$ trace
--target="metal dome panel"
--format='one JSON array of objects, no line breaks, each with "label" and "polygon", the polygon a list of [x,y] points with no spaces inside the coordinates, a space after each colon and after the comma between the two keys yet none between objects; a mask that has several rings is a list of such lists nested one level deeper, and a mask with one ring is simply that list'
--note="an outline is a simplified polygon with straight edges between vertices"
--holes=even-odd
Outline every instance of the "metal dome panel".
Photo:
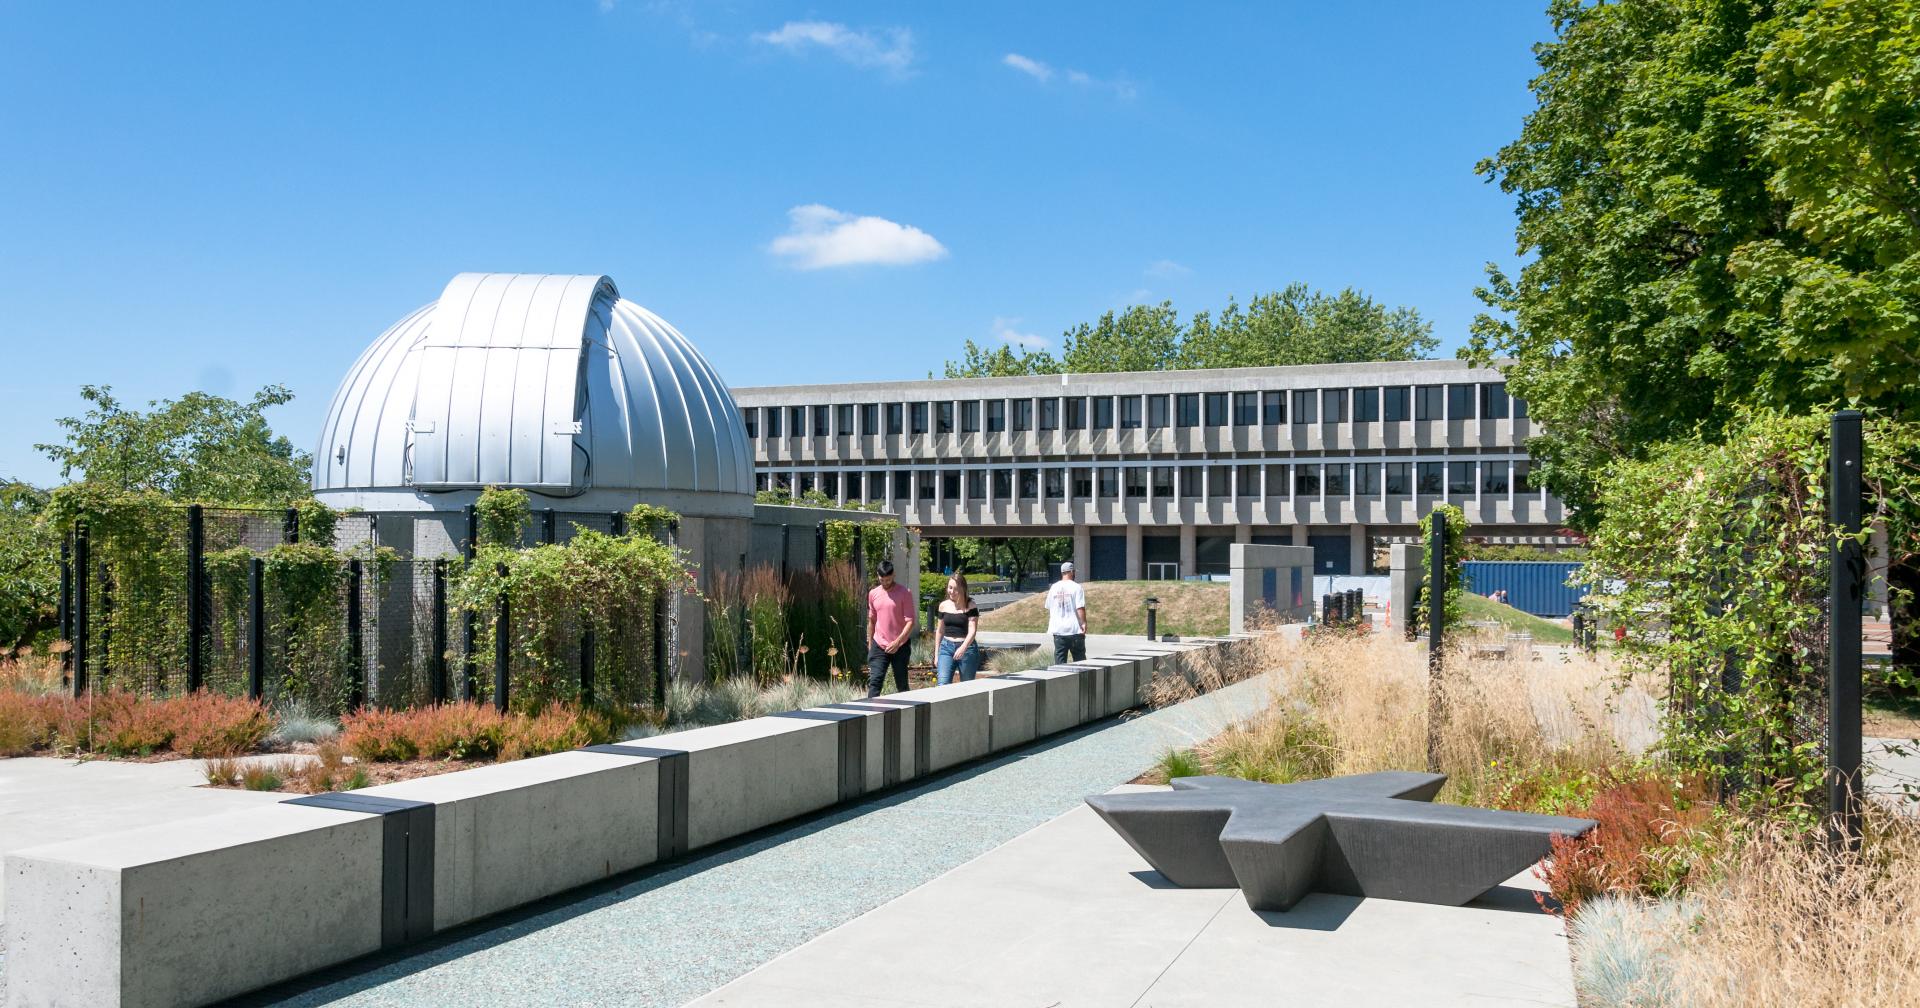
[{"label": "metal dome panel", "polygon": [[596,489],[752,495],[750,448],[733,399],[706,359],[672,326],[637,304],[621,299],[613,282],[605,276],[464,273],[453,278],[436,302],[411,313],[377,339],[347,374],[330,405],[314,472],[315,491],[448,490],[510,485],[561,497]]}]

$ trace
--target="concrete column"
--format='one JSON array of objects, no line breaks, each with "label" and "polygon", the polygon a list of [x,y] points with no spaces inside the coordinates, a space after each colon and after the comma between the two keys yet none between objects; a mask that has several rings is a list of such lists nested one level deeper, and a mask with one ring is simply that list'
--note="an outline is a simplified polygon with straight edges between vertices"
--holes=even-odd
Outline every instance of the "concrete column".
[{"label": "concrete column", "polygon": [[1291,533],[1291,544],[1297,546],[1304,546],[1308,545],[1307,528],[1305,524],[1297,523],[1292,526]]},{"label": "concrete column", "polygon": [[1073,530],[1073,552],[1072,557],[1076,572],[1077,579],[1084,581],[1090,577],[1091,550],[1090,545],[1091,529],[1084,525],[1076,525]]},{"label": "concrete column", "polygon": [[1189,522],[1181,524],[1179,530],[1179,573],[1182,577],[1197,573],[1197,538],[1195,525]]},{"label": "concrete column", "polygon": [[1349,565],[1351,574],[1362,575],[1367,573],[1369,544],[1365,524],[1354,523],[1349,525],[1350,555]]},{"label": "concrete column", "polygon": [[1251,543],[1253,534],[1253,525],[1243,523],[1235,526],[1235,543]]},{"label": "concrete column", "polygon": [[1137,524],[1128,524],[1125,529],[1126,579],[1131,580],[1141,580],[1145,579],[1143,552],[1143,528]]}]

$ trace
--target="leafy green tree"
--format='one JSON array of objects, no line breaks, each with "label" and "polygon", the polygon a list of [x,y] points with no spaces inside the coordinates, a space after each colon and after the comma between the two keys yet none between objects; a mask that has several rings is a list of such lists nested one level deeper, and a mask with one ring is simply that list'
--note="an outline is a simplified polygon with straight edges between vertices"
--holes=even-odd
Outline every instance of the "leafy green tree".
[{"label": "leafy green tree", "polygon": [[1513,277],[1492,266],[1481,297],[1501,314],[1476,320],[1470,356],[1512,358],[1508,383],[1547,430],[1531,447],[1547,485],[1576,509],[1576,521],[1589,528],[1601,519],[1596,479],[1613,459],[1640,457],[1648,446],[1695,435],[1713,438],[1744,405],[1804,412],[1841,399],[1909,414],[1919,404],[1920,322],[1915,251],[1920,237],[1920,90],[1920,8],[1911,0],[1767,0],[1736,5],[1706,0],[1552,0],[1555,39],[1536,48],[1542,74],[1531,84],[1538,102],[1515,141],[1477,169],[1518,199],[1517,251],[1531,260]]},{"label": "leafy green tree", "polygon": [[49,499],[46,492],[20,481],[0,481],[0,649],[29,642],[41,631],[51,627],[55,612],[59,583],[57,536],[38,519]]},{"label": "leafy green tree", "polygon": [[195,391],[176,399],[153,401],[146,412],[123,407],[106,386],[82,387],[81,396],[92,405],[83,417],[58,420],[67,433],[65,443],[35,446],[61,466],[63,478],[79,477],[96,489],[119,493],[154,491],[177,500],[229,504],[285,505],[309,496],[310,455],[297,450],[287,438],[274,434],[263,413],[293,398],[283,386],[266,386],[245,403]]},{"label": "leafy green tree", "polygon": [[1107,311],[1093,325],[1082,323],[1067,330],[1063,337],[1061,362],[1063,371],[1082,374],[1165,370],[1175,366],[1185,334],[1178,315],[1169,301],[1156,306],[1134,305],[1119,312]]},{"label": "leafy green tree", "polygon": [[1081,374],[1416,359],[1428,357],[1437,346],[1429,324],[1411,307],[1389,308],[1350,288],[1330,295],[1296,282],[1280,291],[1256,296],[1244,308],[1233,299],[1217,318],[1203,311],[1184,326],[1170,301],[1106,312],[1094,323],[1081,323],[1065,331],[1059,358],[1045,351],[1016,351],[1010,346],[987,349],[967,340],[961,360],[945,362],[946,378],[991,377],[1068,372]]},{"label": "leafy green tree", "polygon": [[1430,355],[1439,345],[1430,325],[1412,307],[1388,308],[1350,287],[1332,296],[1295,282],[1281,291],[1256,296],[1243,308],[1232,299],[1217,320],[1204,311],[1194,317],[1181,345],[1176,367],[1197,369],[1419,359]]},{"label": "leafy green tree", "polygon": [[944,368],[944,377],[951,379],[961,378],[996,377],[1059,373],[1060,364],[1046,350],[1023,350],[1017,353],[1010,344],[990,349],[980,346],[971,340],[966,340],[960,361],[947,361]]}]

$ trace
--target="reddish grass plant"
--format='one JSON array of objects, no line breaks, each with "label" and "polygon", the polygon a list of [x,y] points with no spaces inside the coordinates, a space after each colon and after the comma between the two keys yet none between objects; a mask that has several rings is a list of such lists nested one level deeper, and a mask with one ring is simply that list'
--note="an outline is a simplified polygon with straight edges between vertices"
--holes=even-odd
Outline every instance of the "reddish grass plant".
[{"label": "reddish grass plant", "polygon": [[606,714],[562,704],[551,705],[536,714],[499,714],[493,708],[473,703],[450,703],[435,706],[393,711],[370,709],[350,714],[344,719],[340,745],[358,759],[377,761],[402,761],[418,758],[464,760],[516,759],[611,741],[622,727]]},{"label": "reddish grass plant", "polygon": [[115,756],[146,755],[170,750],[192,757],[232,756],[255,749],[272,729],[272,718],[260,704],[249,700],[204,693],[165,698],[152,698],[125,692],[105,691],[78,698],[57,694],[34,695],[14,690],[0,690],[0,755],[24,755],[38,749],[103,752]]},{"label": "reddish grass plant", "polygon": [[[1554,836],[1549,859],[1534,870],[1566,913],[1576,912],[1582,900],[1605,893],[1661,897],[1685,887],[1715,841],[1714,806],[1708,799],[1706,784],[1698,777],[1676,780],[1653,773],[1614,781],[1600,787],[1587,805],[1570,809],[1568,815],[1595,820],[1597,826],[1583,837]],[[1536,896],[1548,908],[1546,899]]]}]

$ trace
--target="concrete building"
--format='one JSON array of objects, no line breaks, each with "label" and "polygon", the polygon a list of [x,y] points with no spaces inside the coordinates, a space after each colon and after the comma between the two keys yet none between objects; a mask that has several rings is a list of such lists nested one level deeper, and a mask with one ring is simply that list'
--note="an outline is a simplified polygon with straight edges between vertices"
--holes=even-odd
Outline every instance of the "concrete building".
[{"label": "concrete building", "polygon": [[1073,536],[1075,563],[1095,580],[1155,578],[1226,572],[1232,542],[1312,546],[1319,575],[1385,571],[1385,546],[1414,537],[1420,517],[1441,501],[1461,506],[1477,535],[1496,542],[1556,543],[1566,515],[1561,501],[1530,485],[1525,441],[1534,432],[1523,401],[1508,396],[1499,372],[1450,360],[1285,367],[742,388],[732,389],[752,451],[756,488],[818,489],[838,501],[882,502],[926,536]]}]

